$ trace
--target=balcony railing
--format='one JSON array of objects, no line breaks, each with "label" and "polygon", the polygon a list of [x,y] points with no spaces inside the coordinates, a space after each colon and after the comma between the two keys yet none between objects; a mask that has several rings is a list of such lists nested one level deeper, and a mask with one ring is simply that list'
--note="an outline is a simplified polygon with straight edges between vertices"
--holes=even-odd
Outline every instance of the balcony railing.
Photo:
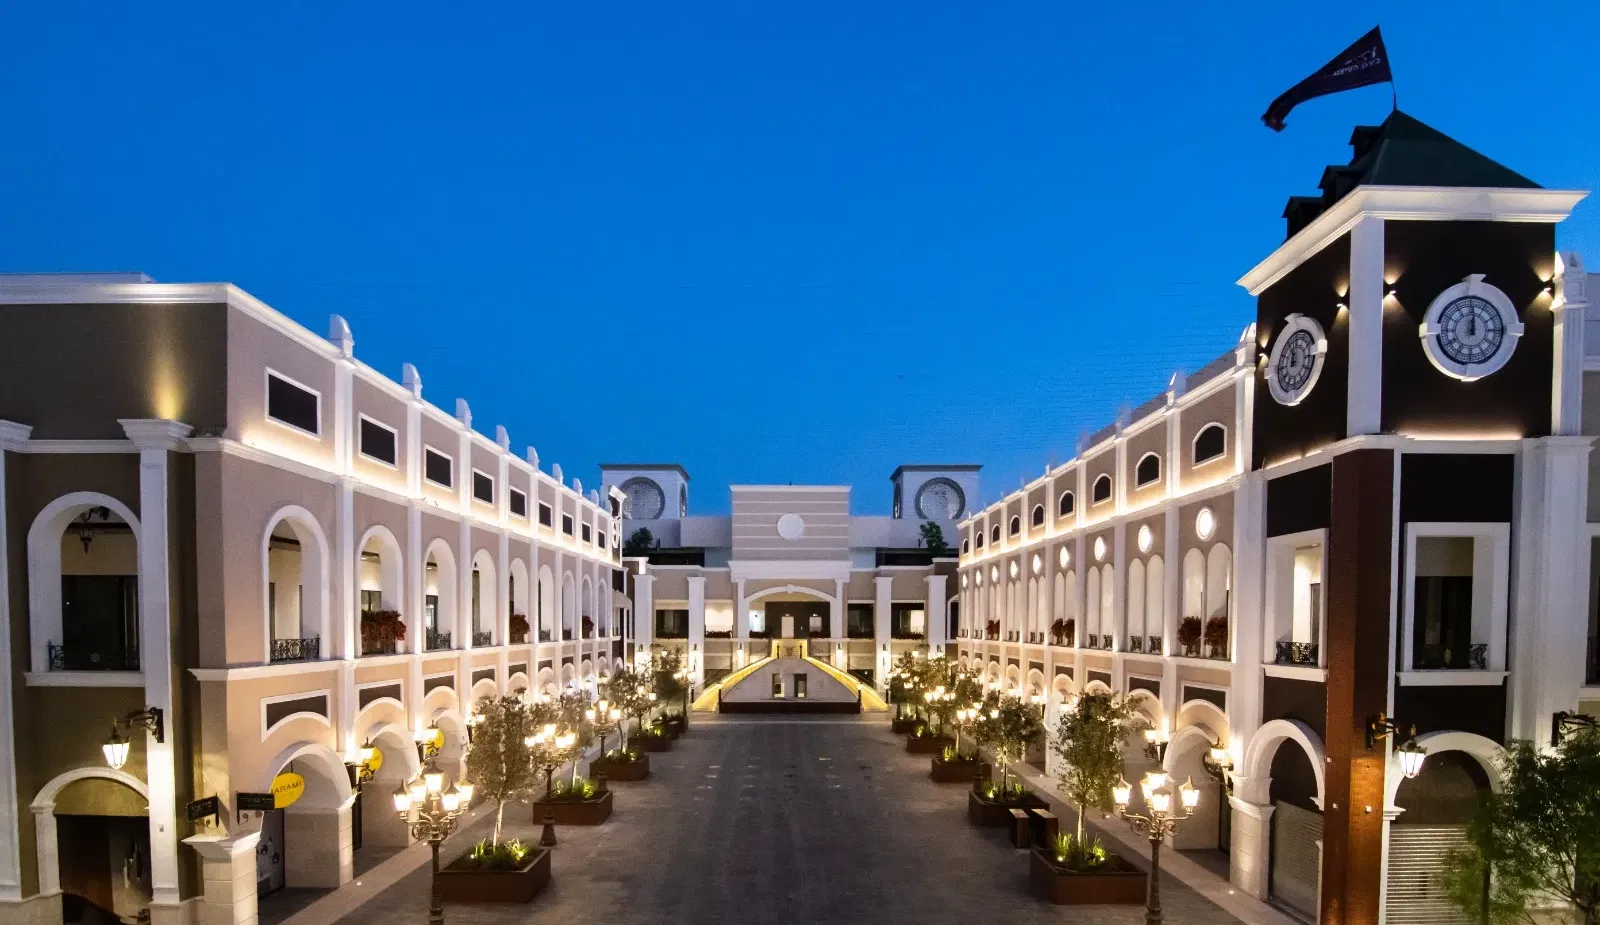
[{"label": "balcony railing", "polygon": [[1414,668],[1420,670],[1487,670],[1487,643],[1478,643],[1463,647],[1449,647],[1438,645],[1427,645],[1419,647],[1415,652],[1414,661]]},{"label": "balcony railing", "polygon": [[452,634],[448,632],[439,632],[430,630],[425,633],[425,649],[429,651],[447,650],[452,648]]},{"label": "balcony railing", "polygon": [[474,648],[484,647],[488,647],[494,644],[492,631],[474,631],[472,638],[472,644]]},{"label": "balcony railing", "polygon": [[544,643],[552,641],[552,635],[550,629],[540,629],[538,632],[538,641]]},{"label": "balcony railing", "polygon": [[511,633],[511,644],[518,645],[527,644],[528,640],[528,633],[524,632],[520,633]]},{"label": "balcony railing", "polygon": [[1129,637],[1127,644],[1129,653],[1144,653],[1144,637],[1141,635],[1133,635]]},{"label": "balcony railing", "polygon": [[1319,662],[1319,647],[1318,643],[1281,640],[1276,643],[1275,663],[1286,665],[1317,666]]},{"label": "balcony railing", "polygon": [[140,671],[138,648],[130,643],[121,651],[103,651],[96,647],[77,644],[64,644],[46,643],[50,671]]},{"label": "balcony railing", "polygon": [[387,634],[373,636],[363,634],[361,642],[361,652],[362,656],[394,655],[398,652],[397,637]]},{"label": "balcony railing", "polygon": [[275,638],[272,642],[271,659],[272,663],[315,660],[320,659],[320,637],[310,637],[308,638]]},{"label": "balcony railing", "polygon": [[1162,636],[1158,635],[1151,635],[1146,637],[1146,653],[1159,655],[1164,653],[1164,641]]}]

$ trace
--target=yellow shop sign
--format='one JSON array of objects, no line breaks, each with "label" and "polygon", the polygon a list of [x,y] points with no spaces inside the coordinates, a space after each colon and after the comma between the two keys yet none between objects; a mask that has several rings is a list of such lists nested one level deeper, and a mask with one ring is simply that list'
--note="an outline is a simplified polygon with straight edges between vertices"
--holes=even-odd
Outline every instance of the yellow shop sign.
[{"label": "yellow shop sign", "polygon": [[286,772],[278,775],[272,782],[271,789],[274,799],[275,808],[281,809],[291,806],[304,794],[305,782],[302,776],[292,772]]}]

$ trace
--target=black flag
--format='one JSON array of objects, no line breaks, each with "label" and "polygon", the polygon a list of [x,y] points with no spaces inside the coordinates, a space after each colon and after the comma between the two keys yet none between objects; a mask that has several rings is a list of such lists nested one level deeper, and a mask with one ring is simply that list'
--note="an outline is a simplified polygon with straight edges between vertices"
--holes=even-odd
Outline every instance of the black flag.
[{"label": "black flag", "polygon": [[1273,101],[1261,120],[1275,132],[1284,129],[1284,119],[1296,105],[1316,97],[1384,82],[1392,82],[1389,59],[1378,27],[1375,27],[1311,76],[1300,82]]}]

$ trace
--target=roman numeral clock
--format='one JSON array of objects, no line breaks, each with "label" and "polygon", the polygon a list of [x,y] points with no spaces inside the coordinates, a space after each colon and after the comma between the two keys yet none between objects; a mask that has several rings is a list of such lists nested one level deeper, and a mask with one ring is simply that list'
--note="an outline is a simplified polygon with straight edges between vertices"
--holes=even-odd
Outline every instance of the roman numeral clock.
[{"label": "roman numeral clock", "polygon": [[1323,328],[1316,320],[1298,313],[1287,315],[1270,352],[1266,371],[1269,390],[1276,401],[1287,406],[1297,405],[1310,393],[1322,371],[1328,343]]},{"label": "roman numeral clock", "polygon": [[1512,302],[1502,290],[1485,282],[1483,274],[1472,274],[1440,293],[1429,306],[1419,331],[1425,353],[1432,364],[1445,374],[1464,381],[1473,381],[1499,370],[1509,359],[1523,330]]}]

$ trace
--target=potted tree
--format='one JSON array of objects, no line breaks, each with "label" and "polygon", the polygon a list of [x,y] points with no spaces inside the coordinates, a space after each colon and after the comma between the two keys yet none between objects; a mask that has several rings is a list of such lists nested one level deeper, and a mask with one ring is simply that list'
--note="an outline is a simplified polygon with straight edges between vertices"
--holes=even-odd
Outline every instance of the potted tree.
[{"label": "potted tree", "polygon": [[1229,630],[1227,616],[1210,616],[1206,621],[1204,631],[1204,638],[1207,658],[1224,659],[1228,657]]},{"label": "potted tree", "polygon": [[583,718],[589,704],[588,695],[581,690],[565,691],[553,703],[556,720],[552,737],[553,751],[542,760],[547,768],[551,761],[559,762],[554,767],[570,766],[569,778],[549,786],[543,797],[533,803],[533,818],[536,822],[550,816],[557,824],[580,825],[599,825],[608,819],[612,811],[612,791],[602,788],[601,783],[578,776],[578,765],[585,751],[593,741],[593,728]]},{"label": "potted tree", "polygon": [[611,703],[620,715],[620,746],[604,754],[591,764],[591,769],[595,774],[603,773],[611,781],[642,781],[650,775],[649,757],[642,749],[628,745],[628,733],[630,722],[648,712],[651,703],[648,679],[644,673],[633,668],[625,667],[612,675],[602,688],[605,699]]},{"label": "potted tree", "polygon": [[[651,682],[658,707],[682,701],[683,710],[687,709],[687,688],[682,654],[678,649],[662,648],[653,652],[651,664]],[[687,722],[684,714],[665,712],[660,722],[666,733],[674,738],[687,732]]]},{"label": "potted tree", "polygon": [[1042,732],[1042,716],[1039,708],[1014,695],[992,691],[985,697],[974,731],[976,740],[988,747],[1001,774],[1000,781],[979,778],[969,793],[968,808],[969,821],[979,826],[1001,826],[1009,821],[1011,808],[1045,807],[1047,803],[1019,783],[1014,784],[1009,777],[1009,765],[1021,760],[1027,748]]},{"label": "potted tree", "polygon": [[1052,747],[1061,760],[1058,778],[1062,792],[1076,809],[1075,831],[1046,846],[1034,846],[1030,863],[1030,882],[1036,893],[1057,904],[1142,903],[1146,897],[1146,874],[1117,855],[1105,851],[1098,840],[1086,840],[1085,815],[1090,808],[1109,810],[1114,806],[1113,788],[1123,775],[1122,744],[1132,727],[1134,710],[1123,698],[1110,694],[1080,694],[1075,705],[1061,713]]},{"label": "potted tree", "polygon": [[519,613],[511,613],[509,619],[509,631],[512,644],[523,644],[527,642],[530,629],[530,625],[527,615]]},{"label": "potted tree", "polygon": [[983,692],[981,674],[975,669],[955,667],[950,670],[950,696],[934,709],[938,715],[941,731],[947,730],[953,734],[954,742],[931,760],[930,777],[936,782],[964,783],[976,780],[985,767],[975,747],[970,753],[963,748],[963,735],[971,731],[978,718]]},{"label": "potted tree", "polygon": [[1180,622],[1177,633],[1178,640],[1185,656],[1197,658],[1200,654],[1200,644],[1202,640],[1203,630],[1201,618],[1197,616],[1186,616]]},{"label": "potted tree", "polygon": [[530,762],[526,740],[530,734],[532,713],[517,697],[481,698],[475,707],[472,746],[466,754],[466,774],[474,783],[474,793],[496,801],[496,812],[491,836],[481,841],[439,872],[439,890],[445,899],[499,902],[527,902],[542,889],[550,879],[550,849],[501,839],[505,803],[523,798],[536,786],[535,769]]},{"label": "potted tree", "polygon": [[363,611],[360,620],[360,626],[362,650],[364,654],[392,654],[395,650],[397,642],[406,639],[406,626],[400,612],[393,610],[378,610],[376,611]]}]

